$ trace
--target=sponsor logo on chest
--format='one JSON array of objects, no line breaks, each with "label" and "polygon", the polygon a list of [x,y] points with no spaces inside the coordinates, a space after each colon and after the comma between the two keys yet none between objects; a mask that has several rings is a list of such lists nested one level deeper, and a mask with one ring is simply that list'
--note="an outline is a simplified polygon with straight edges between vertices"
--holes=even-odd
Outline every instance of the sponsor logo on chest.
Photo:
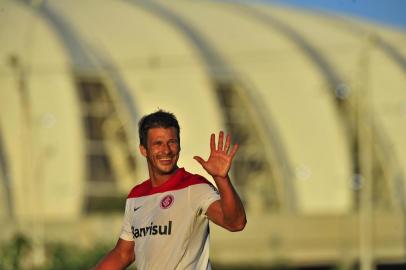
[{"label": "sponsor logo on chest", "polygon": [[132,232],[134,240],[136,238],[147,236],[162,235],[171,235],[172,229],[172,221],[169,221],[167,225],[157,225],[152,222],[151,222],[149,226],[144,227],[140,228],[136,228],[132,225],[131,227]]}]

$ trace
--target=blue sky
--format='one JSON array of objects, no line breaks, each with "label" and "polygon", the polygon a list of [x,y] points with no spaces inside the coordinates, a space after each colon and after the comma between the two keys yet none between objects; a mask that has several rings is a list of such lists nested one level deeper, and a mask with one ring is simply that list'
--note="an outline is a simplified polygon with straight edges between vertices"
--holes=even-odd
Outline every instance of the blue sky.
[{"label": "blue sky", "polygon": [[295,6],[316,10],[321,10],[345,15],[349,15],[363,18],[363,19],[399,28],[406,31],[406,0],[262,0],[265,2],[278,3],[276,4]]}]

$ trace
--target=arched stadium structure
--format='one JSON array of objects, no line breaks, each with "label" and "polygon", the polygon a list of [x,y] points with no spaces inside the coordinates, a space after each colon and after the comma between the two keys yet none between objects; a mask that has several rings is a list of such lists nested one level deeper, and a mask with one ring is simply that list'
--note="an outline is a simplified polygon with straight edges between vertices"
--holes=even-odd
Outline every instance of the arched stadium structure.
[{"label": "arched stadium structure", "polygon": [[406,171],[406,33],[360,21],[252,2],[175,1],[92,1],[2,1],[0,23],[0,220],[3,229],[0,238],[5,239],[15,231],[31,232],[45,242],[78,239],[85,245],[96,239],[115,240],[118,234],[125,195],[131,187],[147,177],[145,161],[138,153],[137,122],[142,115],[160,108],[174,112],[180,121],[182,150],[180,164],[190,170],[206,175],[192,157],[197,154],[208,155],[208,135],[221,129],[231,132],[241,146],[233,168],[233,178],[248,210],[248,225],[244,232],[232,235],[212,226],[213,261],[226,264],[280,263],[297,264],[349,263],[359,260],[361,255],[370,253],[376,262],[406,261],[405,179]]}]

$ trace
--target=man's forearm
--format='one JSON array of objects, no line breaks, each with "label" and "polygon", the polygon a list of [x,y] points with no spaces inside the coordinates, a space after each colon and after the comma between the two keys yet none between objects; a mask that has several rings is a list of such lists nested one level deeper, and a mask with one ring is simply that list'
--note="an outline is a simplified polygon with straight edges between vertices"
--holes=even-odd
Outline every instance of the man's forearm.
[{"label": "man's forearm", "polygon": [[220,202],[222,210],[225,224],[228,224],[230,230],[237,231],[241,230],[245,227],[246,221],[246,217],[244,208],[240,198],[237,193],[232,184],[228,176],[224,177],[213,177],[216,183],[220,194],[221,200]]}]

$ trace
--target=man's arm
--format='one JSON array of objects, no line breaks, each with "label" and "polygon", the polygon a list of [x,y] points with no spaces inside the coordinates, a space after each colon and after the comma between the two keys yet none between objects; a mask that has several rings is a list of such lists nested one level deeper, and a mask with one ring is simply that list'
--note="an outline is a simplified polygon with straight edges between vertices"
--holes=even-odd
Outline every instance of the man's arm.
[{"label": "man's arm", "polygon": [[220,193],[221,199],[212,203],[207,210],[206,214],[209,219],[215,223],[230,231],[240,231],[245,228],[246,222],[246,217],[244,208],[242,203],[238,195],[234,189],[228,177],[224,178],[217,178],[216,183]]},{"label": "man's arm", "polygon": [[120,270],[124,269],[128,266],[135,260],[134,247],[134,241],[128,241],[121,239],[119,239],[116,245],[96,266],[93,270]]},{"label": "man's arm", "polygon": [[232,161],[238,149],[238,145],[234,145],[230,152],[231,137],[227,135],[225,144],[223,147],[224,133],[220,132],[217,148],[215,142],[215,135],[211,134],[210,145],[211,152],[208,160],[204,161],[201,157],[196,156],[194,157],[213,178],[219,190],[221,199],[212,203],[207,210],[206,214],[211,221],[231,231],[240,231],[246,226],[246,214],[242,202],[231,183],[228,174],[231,167]]}]

